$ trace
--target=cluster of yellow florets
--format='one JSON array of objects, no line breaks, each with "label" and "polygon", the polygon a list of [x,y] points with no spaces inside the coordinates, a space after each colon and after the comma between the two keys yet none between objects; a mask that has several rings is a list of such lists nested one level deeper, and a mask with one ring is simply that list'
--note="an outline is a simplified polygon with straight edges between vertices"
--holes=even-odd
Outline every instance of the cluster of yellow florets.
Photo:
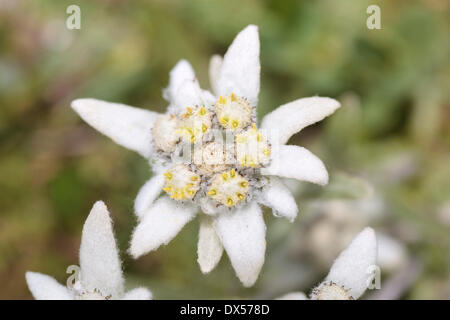
[{"label": "cluster of yellow florets", "polygon": [[242,201],[246,198],[249,186],[248,180],[241,175],[234,170],[236,169],[232,169],[229,171],[215,174],[211,180],[211,184],[208,191],[208,196],[215,200],[219,203],[224,205],[228,207],[232,207]]},{"label": "cluster of yellow florets", "polygon": [[211,128],[212,122],[212,116],[210,112],[204,107],[194,107],[196,108],[187,107],[185,112],[181,114],[181,119],[180,124],[178,127],[178,132],[181,136],[181,139],[185,142],[192,143],[200,141],[201,137]]},{"label": "cluster of yellow florets", "polygon": [[236,134],[236,156],[237,162],[240,167],[245,167],[258,168],[268,164],[270,161],[270,148],[269,144],[267,140],[258,130],[253,123],[252,128],[240,134]]},{"label": "cluster of yellow florets", "polygon": [[178,117],[172,114],[164,115],[160,115],[156,120],[152,130],[153,141],[156,148],[158,150],[169,153],[173,151],[180,140],[187,143],[192,143],[200,141],[203,136],[212,126],[212,114],[204,107],[187,107],[185,111]]},{"label": "cluster of yellow florets", "polygon": [[177,200],[192,199],[200,187],[200,177],[191,170],[190,171],[189,167],[183,164],[177,164],[168,171],[164,173],[165,179],[165,184],[163,190],[167,192],[172,198]]},{"label": "cluster of yellow florets", "polygon": [[169,114],[159,115],[156,120],[153,127],[152,132],[154,144],[157,149],[166,152],[172,152],[176,145],[179,140],[179,136],[176,132],[178,127],[178,118],[173,115]]},{"label": "cluster of yellow florets", "polygon": [[[173,166],[165,173],[166,181],[163,189],[175,200],[193,200],[200,189],[205,188],[200,194],[212,199],[219,205],[223,205],[231,208],[243,202],[248,198],[250,190],[249,182],[251,171],[243,170],[249,168],[256,169],[266,166],[270,161],[270,146],[267,140],[252,120],[252,108],[246,99],[232,94],[228,96],[220,96],[215,104],[209,108],[205,106],[188,107],[178,115],[163,115],[157,119],[153,128],[154,147],[163,152],[170,153],[174,151],[177,144],[181,141],[184,146],[194,146],[194,156],[188,164],[177,164]],[[232,138],[229,144],[217,140],[212,134],[205,135],[212,129],[217,129],[222,139],[225,133],[230,133]]]},{"label": "cluster of yellow florets", "polygon": [[246,127],[251,124],[252,109],[248,101],[243,98],[237,96],[232,93],[231,95],[226,97],[220,96],[218,100],[215,105],[215,112],[220,124],[225,128],[234,131],[242,129]]}]

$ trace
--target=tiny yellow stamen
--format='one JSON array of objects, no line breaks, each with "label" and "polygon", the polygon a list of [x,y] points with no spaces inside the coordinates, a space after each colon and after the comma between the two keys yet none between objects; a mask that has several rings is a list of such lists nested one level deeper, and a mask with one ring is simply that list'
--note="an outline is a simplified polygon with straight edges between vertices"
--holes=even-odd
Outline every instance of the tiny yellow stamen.
[{"label": "tiny yellow stamen", "polygon": [[252,123],[252,128],[243,132],[236,136],[235,140],[236,142],[236,157],[237,161],[241,166],[246,167],[258,168],[267,165],[270,161],[270,146],[267,140],[262,133],[260,133],[256,127],[256,123]]},{"label": "tiny yellow stamen", "polygon": [[213,196],[215,196],[217,193],[218,192],[214,189],[212,189],[208,191],[208,195]]},{"label": "tiny yellow stamen", "polygon": [[206,110],[203,106],[199,111],[199,114],[202,115],[202,116],[206,114]]},{"label": "tiny yellow stamen", "polygon": [[236,194],[239,199],[242,200],[245,198],[243,194],[239,193]]},{"label": "tiny yellow stamen", "polygon": [[237,101],[237,99],[234,93],[231,93],[231,101]]},{"label": "tiny yellow stamen", "polygon": [[202,124],[202,131],[204,134],[207,130],[208,129],[206,125],[204,124]]},{"label": "tiny yellow stamen", "polygon": [[239,122],[237,120],[233,120],[232,122],[232,126],[233,128],[237,128],[239,126]]},{"label": "tiny yellow stamen", "polygon": [[170,193],[172,189],[171,187],[165,187],[162,189],[168,193]]},{"label": "tiny yellow stamen", "polygon": [[242,188],[246,188],[248,186],[248,182],[244,181],[240,183],[240,185]]},{"label": "tiny yellow stamen", "polygon": [[229,206],[233,206],[234,202],[232,198],[228,198],[227,201],[227,205]]},{"label": "tiny yellow stamen", "polygon": [[226,181],[228,178],[228,177],[227,173],[222,173],[222,179]]},{"label": "tiny yellow stamen", "polygon": [[257,136],[257,141],[259,142],[263,141],[263,137],[262,134],[258,133]]},{"label": "tiny yellow stamen", "polygon": [[198,177],[197,176],[193,176],[189,179],[192,181],[197,181],[198,179]]},{"label": "tiny yellow stamen", "polygon": [[230,172],[230,175],[233,179],[235,176],[235,171],[233,168]]},{"label": "tiny yellow stamen", "polygon": [[225,98],[224,100],[223,96],[220,96],[219,98],[219,102],[220,104],[224,104],[225,102]]},{"label": "tiny yellow stamen", "polygon": [[228,123],[229,119],[228,117],[223,117],[218,120],[223,124],[224,124]]},{"label": "tiny yellow stamen", "polygon": [[187,110],[189,114],[193,113],[193,109],[189,107],[187,107]]},{"label": "tiny yellow stamen", "polygon": [[170,179],[168,180],[172,179],[173,176],[172,175],[170,172],[166,172],[165,174],[164,172],[164,176],[168,179]]}]

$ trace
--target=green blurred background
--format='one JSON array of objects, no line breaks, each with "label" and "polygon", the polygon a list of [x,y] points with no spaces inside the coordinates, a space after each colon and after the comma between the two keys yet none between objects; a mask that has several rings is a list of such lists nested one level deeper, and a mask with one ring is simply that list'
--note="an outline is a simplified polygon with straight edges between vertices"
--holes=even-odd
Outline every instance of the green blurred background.
[{"label": "green blurred background", "polygon": [[[0,0],[0,299],[30,299],[23,273],[28,270],[50,274],[63,284],[67,278],[66,267],[77,263],[82,225],[94,201],[104,199],[112,214],[129,286],[145,285],[152,290],[156,299],[197,298],[273,298],[294,290],[308,291],[325,276],[334,258],[364,226],[369,225],[387,238],[382,266],[382,289],[366,294],[365,298],[422,299],[450,299],[450,2],[446,0],[352,0],[284,1],[268,0],[106,1],[36,1]],[[135,221],[132,211],[134,197],[141,186],[151,175],[148,165],[139,155],[118,146],[81,121],[69,106],[72,98],[91,97],[162,111],[168,106],[160,94],[168,82],[168,73],[179,59],[189,59],[203,87],[209,87],[207,74],[209,57],[216,53],[223,54],[236,34],[249,23],[258,24],[260,33],[262,71],[259,118],[282,103],[314,94],[333,97],[342,102],[342,108],[333,116],[293,137],[291,143],[305,146],[321,157],[329,170],[331,182],[326,188],[290,183],[300,207],[300,215],[294,223],[274,218],[267,209],[264,217],[268,226],[266,262],[256,286],[248,290],[241,286],[225,255],[216,270],[206,276],[202,275],[196,261],[198,219],[188,224],[170,244],[135,261],[125,254]],[[81,6],[81,30],[69,30],[65,28],[66,9],[71,3]],[[382,30],[368,30],[366,9],[372,3],[381,7]]]}]

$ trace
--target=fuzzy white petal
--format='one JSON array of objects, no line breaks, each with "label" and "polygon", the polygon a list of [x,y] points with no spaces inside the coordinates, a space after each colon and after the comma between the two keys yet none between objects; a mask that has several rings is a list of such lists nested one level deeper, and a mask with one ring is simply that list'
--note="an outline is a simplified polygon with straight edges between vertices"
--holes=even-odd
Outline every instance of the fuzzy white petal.
[{"label": "fuzzy white petal", "polygon": [[140,222],[134,231],[131,242],[129,252],[135,259],[148,252],[156,249],[160,246],[169,242],[174,238],[187,222],[189,222],[195,215],[195,207],[183,204],[164,196],[158,199],[145,213]]},{"label": "fuzzy white petal", "polygon": [[200,224],[199,236],[198,245],[198,262],[201,270],[204,274],[208,273],[214,269],[220,260],[223,252],[223,247],[217,234],[212,224],[211,219],[207,217],[203,217]]},{"label": "fuzzy white petal", "polygon": [[218,90],[217,89],[217,81],[221,68],[223,61],[223,57],[219,55],[213,55],[210,60],[209,67],[209,72],[210,84],[213,91],[213,93],[217,94]]},{"label": "fuzzy white petal", "polygon": [[274,175],[286,178],[293,178],[302,181],[306,181],[322,185],[326,185],[328,182],[328,173],[322,161],[316,156],[306,149],[298,146],[290,145],[280,145],[278,151],[273,156],[272,162],[267,168],[263,168],[260,172],[264,175]]},{"label": "fuzzy white petal", "polygon": [[308,300],[307,296],[302,292],[291,292],[277,298],[276,300]]},{"label": "fuzzy white petal", "polygon": [[141,288],[136,288],[131,290],[126,293],[122,299],[123,300],[150,300],[153,298],[152,293],[152,292],[145,288],[139,287]]},{"label": "fuzzy white petal", "polygon": [[298,212],[298,208],[295,199],[287,187],[283,183],[279,178],[271,176],[269,183],[264,189],[259,200],[260,203],[271,208],[272,208],[274,216],[280,216],[285,217],[292,222],[296,217]]},{"label": "fuzzy white petal", "polygon": [[266,228],[260,207],[256,202],[252,202],[241,208],[236,209],[231,212],[223,213],[214,218],[214,226],[229,257],[233,267],[238,277],[245,287],[249,287],[253,285],[257,279],[264,262],[266,245],[265,238]]},{"label": "fuzzy white petal", "polygon": [[113,141],[122,146],[135,151],[148,159],[152,151],[152,143],[151,129],[158,113],[117,103],[112,103],[95,99],[86,98],[88,99],[79,99],[72,101],[71,106],[78,113],[81,118],[98,131],[112,139]]},{"label": "fuzzy white petal", "polygon": [[196,77],[193,69],[189,62],[185,60],[180,60],[174,67],[170,72],[169,77],[169,84],[167,88],[163,91],[163,95],[166,100],[170,102],[174,102],[174,98],[181,85],[187,80],[193,81]]},{"label": "fuzzy white petal", "polygon": [[169,108],[169,112],[177,114],[180,114],[181,112],[185,112],[187,107],[202,106],[208,106],[214,103],[215,99],[213,95],[209,92],[200,88],[199,82],[196,79],[192,80],[187,80],[182,83],[173,98],[173,104]]},{"label": "fuzzy white petal", "polygon": [[260,62],[259,58],[260,50],[259,36],[257,27],[253,25],[249,25],[237,35],[224,56],[223,63],[217,81],[217,85],[218,95],[227,95],[234,93],[247,99],[252,106],[256,106],[260,87]]},{"label": "fuzzy white petal", "polygon": [[59,283],[53,278],[49,276],[40,273],[32,272],[26,272],[26,276],[25,274],[27,284],[33,296],[37,300],[72,300],[73,297],[69,289]]},{"label": "fuzzy white petal", "polygon": [[281,106],[265,116],[262,121],[261,128],[265,130],[277,130],[277,136],[279,144],[285,144],[291,136],[308,126],[322,120],[333,113],[337,109],[340,107],[340,103],[334,99],[315,96],[317,97],[312,97],[299,99]]},{"label": "fuzzy white petal", "polygon": [[134,204],[135,214],[140,218],[142,217],[148,208],[152,205],[155,200],[160,194],[165,182],[165,178],[162,173],[154,176],[143,185],[139,191]]},{"label": "fuzzy white petal", "polygon": [[366,228],[354,238],[350,244],[338,257],[333,264],[328,275],[325,280],[325,282],[331,281],[349,290],[350,295],[355,299],[357,299],[363,294],[367,287],[367,283],[370,275],[368,272],[369,267],[376,264],[377,248],[376,236],[374,230],[370,228]]},{"label": "fuzzy white petal", "polygon": [[187,80],[181,84],[174,97],[173,100],[178,109],[178,111],[182,111],[186,109],[186,107],[191,107],[202,104],[201,89],[197,80]]},{"label": "fuzzy white petal", "polygon": [[199,204],[202,212],[208,215],[213,216],[217,214],[220,210],[214,200],[205,197],[200,199],[199,200]]},{"label": "fuzzy white petal", "polygon": [[90,290],[98,289],[105,295],[112,295],[113,298],[117,298],[123,294],[124,282],[122,275],[121,263],[113,232],[112,223],[109,213],[106,206],[102,201],[98,201],[94,205],[83,227],[80,252],[81,281],[85,289]]},{"label": "fuzzy white petal", "polygon": [[206,90],[202,90],[202,99],[203,105],[207,106],[211,106],[211,105],[215,104],[217,99],[216,98],[210,91]]}]

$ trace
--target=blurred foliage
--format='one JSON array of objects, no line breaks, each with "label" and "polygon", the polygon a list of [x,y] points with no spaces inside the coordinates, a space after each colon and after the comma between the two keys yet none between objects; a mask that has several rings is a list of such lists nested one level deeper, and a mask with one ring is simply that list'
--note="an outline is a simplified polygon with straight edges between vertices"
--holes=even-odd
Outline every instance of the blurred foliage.
[{"label": "blurred foliage", "polygon": [[[450,3],[446,0],[409,0],[387,1],[348,0],[288,1],[262,0],[239,1],[183,0],[127,1],[121,0],[77,1],[82,13],[81,30],[69,30],[65,28],[66,9],[73,1],[1,0],[0,8],[0,299],[30,298],[23,275],[27,269],[49,274],[62,282],[66,280],[65,268],[76,263],[82,226],[93,202],[103,199],[112,213],[129,286],[140,284],[150,287],[156,298],[194,298],[273,297],[293,289],[306,291],[325,275],[330,265],[318,267],[311,255],[298,255],[288,247],[307,232],[312,220],[308,203],[335,198],[353,199],[375,194],[383,203],[381,220],[371,223],[377,231],[384,230],[407,245],[409,254],[424,265],[420,275],[400,298],[450,298],[450,31]],[[322,158],[332,178],[329,186],[323,189],[303,183],[297,194],[301,214],[294,224],[272,217],[268,209],[265,215],[268,228],[267,262],[255,287],[247,290],[240,285],[226,256],[210,275],[202,276],[196,262],[197,221],[192,222],[168,245],[135,261],[125,254],[131,232],[136,222],[132,212],[133,200],[139,188],[151,175],[147,163],[137,155],[116,145],[83,123],[69,107],[71,99],[88,96],[163,111],[167,105],[160,92],[167,84],[169,71],[179,59],[186,58],[192,63],[203,86],[208,87],[207,71],[209,58],[214,53],[223,54],[237,32],[250,23],[257,24],[260,30],[262,75],[259,113],[260,117],[279,105],[300,97],[315,95],[336,97],[344,105],[335,115],[293,137],[290,142],[306,146]],[[375,3],[381,7],[382,30],[366,29],[366,6]],[[296,282],[303,275],[309,280]]]}]

